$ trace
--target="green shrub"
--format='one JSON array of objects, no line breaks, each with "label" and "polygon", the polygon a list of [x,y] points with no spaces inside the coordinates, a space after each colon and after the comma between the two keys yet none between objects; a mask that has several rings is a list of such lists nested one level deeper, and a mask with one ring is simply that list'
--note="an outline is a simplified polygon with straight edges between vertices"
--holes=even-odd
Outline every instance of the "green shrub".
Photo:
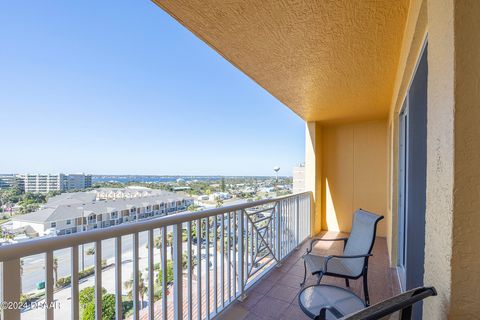
[{"label": "green shrub", "polygon": [[104,294],[102,297],[102,320],[108,320],[115,319],[115,295],[113,294]]},{"label": "green shrub", "polygon": [[[88,287],[80,291],[79,296],[79,300],[80,306],[81,308],[85,308],[87,307],[89,303],[94,303],[95,299],[95,289],[92,285],[92,287]],[[102,288],[102,296],[106,294],[107,293],[105,288]]]},{"label": "green shrub", "polygon": [[162,287],[161,286],[157,286],[157,288],[155,288],[154,295],[154,300],[157,301],[161,299],[163,294],[162,289]]},{"label": "green shrub", "polygon": [[[172,283],[174,279],[173,274],[173,261],[171,260],[167,260],[167,272],[166,277],[167,279],[167,283]],[[162,283],[163,271],[164,270],[159,270],[157,276],[157,283],[161,284]]]},{"label": "green shrub", "polygon": [[125,300],[123,301],[122,302],[122,311],[124,318],[128,312],[133,309],[133,301],[131,300]]},{"label": "green shrub", "polygon": [[[81,305],[82,320],[95,320],[95,296],[94,287],[88,287],[80,291],[79,297],[80,307]],[[111,320],[115,318],[115,295],[107,293],[103,287],[102,290],[102,320]]]},{"label": "green shrub", "polygon": [[56,283],[56,286],[60,288],[66,287],[67,286],[71,284],[71,278],[70,276],[66,276],[66,277],[59,278]]},{"label": "green shrub", "polygon": [[79,279],[81,279],[91,275],[94,274],[95,271],[93,266],[88,268],[87,268],[79,272]]},{"label": "green shrub", "polygon": [[92,303],[87,304],[83,311],[81,320],[95,320],[95,305],[92,301]]}]

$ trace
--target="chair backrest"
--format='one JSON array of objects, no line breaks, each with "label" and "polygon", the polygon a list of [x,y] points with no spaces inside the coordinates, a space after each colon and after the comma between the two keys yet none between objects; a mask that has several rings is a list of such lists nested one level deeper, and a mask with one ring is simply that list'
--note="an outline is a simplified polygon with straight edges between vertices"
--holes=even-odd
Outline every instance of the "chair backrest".
[{"label": "chair backrest", "polygon": [[[376,235],[377,224],[384,217],[361,209],[358,209],[354,214],[352,229],[348,240],[344,250],[344,255],[357,255],[370,254],[373,248]],[[349,269],[356,274],[360,274],[363,268],[365,259],[361,258],[359,259],[344,259],[344,263],[348,265]]]}]

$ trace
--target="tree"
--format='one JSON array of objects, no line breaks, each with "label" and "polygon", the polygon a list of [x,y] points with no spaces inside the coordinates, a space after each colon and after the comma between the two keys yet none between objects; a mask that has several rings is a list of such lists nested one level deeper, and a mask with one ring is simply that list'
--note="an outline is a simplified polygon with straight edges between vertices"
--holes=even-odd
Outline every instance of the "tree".
[{"label": "tree", "polygon": [[170,231],[167,235],[166,239],[166,243],[167,247],[170,247],[170,258],[173,259],[173,233],[171,232]]},{"label": "tree", "polygon": [[2,204],[9,203],[18,203],[21,199],[22,192],[20,188],[18,187],[13,187],[8,189],[0,190],[0,199],[2,203]]},{"label": "tree", "polygon": [[95,254],[95,250],[94,248],[90,248],[86,251],[86,255],[90,255],[90,256]]},{"label": "tree", "polygon": [[183,270],[187,270],[189,272],[193,275],[194,273],[194,269],[198,262],[197,256],[192,256],[191,267],[190,265],[190,270],[188,270],[188,257],[187,253],[184,252],[182,256],[182,264]]},{"label": "tree", "polygon": [[[143,306],[144,298],[147,291],[147,287],[141,271],[139,271],[138,274],[138,290],[139,296],[141,303],[142,308]],[[129,280],[124,282],[124,286],[126,290],[129,290],[128,295],[129,298],[133,299],[137,299],[137,297],[133,297],[133,276],[132,274],[132,279]]]},{"label": "tree", "polygon": [[[167,260],[167,269],[166,278],[167,284],[173,282],[174,278],[173,277],[173,261],[171,260]],[[165,270],[159,270],[158,274],[157,275],[157,283],[162,284],[163,275],[163,271]]]},{"label": "tree", "polygon": [[[79,296],[79,301],[81,309],[85,309],[89,303],[94,302],[95,296],[95,289],[92,285],[92,287],[88,287],[80,291]],[[102,295],[106,294],[106,292],[107,292],[105,288],[102,288]]]},{"label": "tree", "polygon": [[[102,320],[110,320],[115,319],[115,294],[102,294]],[[83,311],[82,316],[82,320],[95,320],[95,304],[93,298],[86,306]]]},{"label": "tree", "polygon": [[217,197],[216,200],[216,206],[217,208],[222,207],[224,202],[223,201],[220,197]]},{"label": "tree", "polygon": [[225,179],[223,176],[221,179],[221,191],[224,192],[225,192],[226,188],[225,183]]},{"label": "tree", "polygon": [[[173,258],[173,233],[171,232],[169,233],[168,233],[166,237],[166,241],[165,245],[168,247],[170,247],[170,250],[171,258]],[[162,245],[162,237],[160,236],[155,238],[154,243],[155,248],[160,249],[161,249]],[[183,234],[182,237],[183,239]],[[186,239],[185,237],[184,239]]]},{"label": "tree", "polygon": [[58,276],[58,258],[55,257],[53,260],[53,269],[54,277],[54,281],[53,283],[57,284]]}]

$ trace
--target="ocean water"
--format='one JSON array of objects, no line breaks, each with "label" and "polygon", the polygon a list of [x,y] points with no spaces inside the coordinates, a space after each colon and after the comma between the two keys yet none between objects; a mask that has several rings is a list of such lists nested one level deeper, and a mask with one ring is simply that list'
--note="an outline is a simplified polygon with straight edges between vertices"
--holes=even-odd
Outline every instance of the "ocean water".
[{"label": "ocean water", "polygon": [[[209,181],[220,180],[223,176],[135,176],[107,175],[98,176],[93,175],[92,178],[92,183],[99,182],[119,182],[123,183],[130,182],[140,182],[144,183],[155,182],[173,182],[180,178],[186,181],[196,180],[203,181]],[[271,177],[231,177],[225,176],[224,179],[235,178],[248,178],[267,179]]]}]

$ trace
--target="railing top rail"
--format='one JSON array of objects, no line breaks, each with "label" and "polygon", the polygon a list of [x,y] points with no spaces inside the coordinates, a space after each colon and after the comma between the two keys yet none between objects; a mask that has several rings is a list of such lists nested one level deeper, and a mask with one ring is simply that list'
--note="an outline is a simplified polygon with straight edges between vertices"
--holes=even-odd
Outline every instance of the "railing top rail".
[{"label": "railing top rail", "polygon": [[236,211],[271,203],[290,198],[305,195],[311,195],[311,192],[304,192],[270,199],[260,200],[241,204],[209,209],[196,212],[183,212],[151,219],[138,221],[133,223],[123,224],[106,228],[103,228],[50,238],[46,238],[7,245],[0,247],[0,262],[16,259],[23,257],[66,248],[70,247],[132,234],[168,226]]}]

